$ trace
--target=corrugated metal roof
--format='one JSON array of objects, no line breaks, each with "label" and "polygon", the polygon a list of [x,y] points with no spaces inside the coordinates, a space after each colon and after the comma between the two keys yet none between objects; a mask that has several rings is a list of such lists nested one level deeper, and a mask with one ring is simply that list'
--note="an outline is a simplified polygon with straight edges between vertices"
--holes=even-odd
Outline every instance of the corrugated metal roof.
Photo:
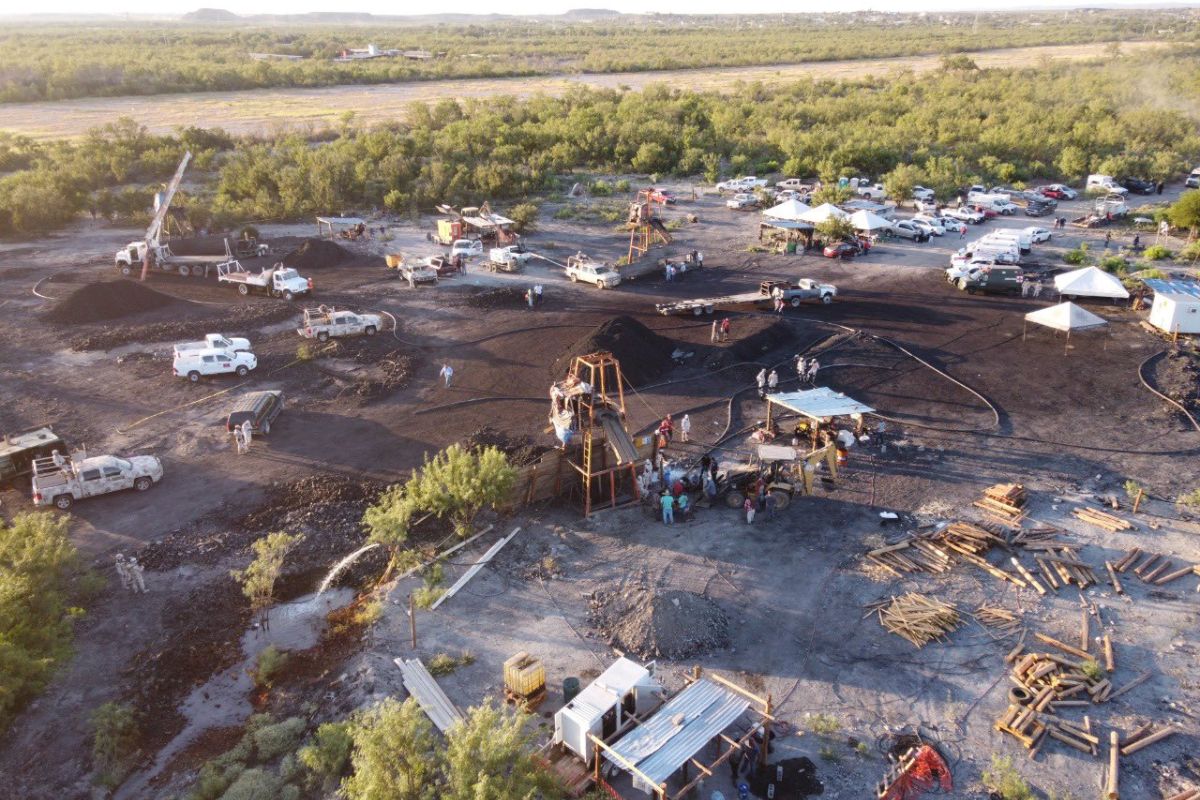
[{"label": "corrugated metal roof", "polygon": [[[657,785],[664,782],[713,738],[734,723],[749,707],[749,701],[740,695],[702,678],[686,688],[664,705],[644,723],[612,746],[612,750],[633,764]],[[635,774],[634,786],[646,791],[650,790]]]},{"label": "corrugated metal roof", "polygon": [[829,417],[853,414],[872,413],[874,409],[841,393],[836,392],[828,387],[821,387],[810,390],[769,394],[768,401],[808,417],[820,419]]},{"label": "corrugated metal roof", "polygon": [[1148,279],[1143,282],[1158,296],[1165,297],[1176,300],[1200,300],[1200,282],[1157,279]]}]

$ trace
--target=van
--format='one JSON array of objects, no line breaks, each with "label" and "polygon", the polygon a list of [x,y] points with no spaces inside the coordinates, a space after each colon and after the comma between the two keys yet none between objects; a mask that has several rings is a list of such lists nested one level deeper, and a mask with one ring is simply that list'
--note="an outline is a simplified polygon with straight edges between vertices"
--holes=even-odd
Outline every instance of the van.
[{"label": "van", "polygon": [[250,422],[253,433],[260,435],[269,434],[272,423],[284,409],[285,401],[283,392],[278,390],[267,390],[247,393],[239,398],[229,412],[226,425],[227,431],[232,432],[234,428],[242,426],[246,421]]},{"label": "van", "polygon": [[1016,243],[1021,253],[1026,254],[1031,251],[1033,242],[1032,237],[1027,231],[1008,229],[1006,230],[996,230],[991,232],[981,240],[988,242],[998,242],[1002,243],[1009,242]]},{"label": "van", "polygon": [[1123,195],[1127,194],[1128,190],[1118,184],[1118,182],[1111,176],[1099,174],[1092,174],[1088,176],[1086,184],[1086,190],[1090,192],[1098,192],[1115,193]]},{"label": "van", "polygon": [[1002,294],[1015,295],[1020,293],[1021,287],[1020,279],[1021,271],[1018,267],[1004,266],[988,266],[969,271],[957,281],[958,288],[970,294],[982,293],[987,294]]}]

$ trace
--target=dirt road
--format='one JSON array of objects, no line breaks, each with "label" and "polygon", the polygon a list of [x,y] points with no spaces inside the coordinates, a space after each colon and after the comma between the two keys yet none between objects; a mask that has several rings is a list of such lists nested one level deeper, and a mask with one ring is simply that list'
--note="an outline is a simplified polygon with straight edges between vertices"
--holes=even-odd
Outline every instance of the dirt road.
[{"label": "dirt road", "polygon": [[[360,121],[371,123],[400,118],[409,102],[431,103],[444,99],[477,99],[503,94],[525,97],[538,94],[559,95],[576,86],[641,89],[655,82],[687,86],[692,89],[726,91],[743,82],[777,82],[801,79],[850,79],[909,70],[919,73],[938,68],[940,55],[800,63],[784,65],[668,71],[548,76],[531,78],[447,80],[371,86],[348,85],[308,89],[276,89],[119,97],[2,105],[0,129],[44,139],[80,136],[91,128],[128,115],[155,133],[167,133],[182,125],[222,128],[235,134],[261,134],[288,127],[334,124],[345,111],[353,111]],[[982,68],[1034,65],[1044,58],[1069,61],[1101,57],[1108,44],[1084,44],[984,50],[967,53]],[[1159,42],[1130,42],[1120,45],[1127,52],[1164,46]]]}]

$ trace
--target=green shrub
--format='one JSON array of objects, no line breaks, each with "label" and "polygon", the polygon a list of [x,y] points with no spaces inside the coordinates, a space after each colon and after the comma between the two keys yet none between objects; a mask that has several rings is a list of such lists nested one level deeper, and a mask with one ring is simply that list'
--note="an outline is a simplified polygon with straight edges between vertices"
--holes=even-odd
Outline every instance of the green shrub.
[{"label": "green shrub", "polygon": [[1105,271],[1116,274],[1123,274],[1127,269],[1128,265],[1124,258],[1120,256],[1109,256],[1104,258],[1099,262],[1098,266]]},{"label": "green shrub", "polygon": [[613,190],[610,184],[602,180],[597,180],[590,186],[590,191],[593,196],[600,197],[604,197],[611,196]]},{"label": "green shrub", "polygon": [[1183,260],[1193,260],[1200,259],[1200,241],[1196,241],[1188,244],[1179,252],[1178,257]]},{"label": "green shrub", "polygon": [[1090,681],[1098,681],[1102,680],[1105,674],[1105,670],[1101,666],[1095,659],[1089,659],[1081,662],[1080,670]]},{"label": "green shrub", "polygon": [[513,206],[509,211],[507,216],[514,221],[516,231],[523,233],[531,232],[536,229],[539,212],[539,206],[533,203],[525,202]]},{"label": "green shrub", "polygon": [[841,759],[840,754],[830,745],[824,745],[819,750],[819,757],[823,760],[833,763],[838,763]]},{"label": "green shrub", "polygon": [[269,645],[260,652],[256,661],[256,666],[252,673],[256,686],[260,688],[270,688],[273,684],[274,680],[287,664],[288,658],[286,651],[279,650],[275,645]]},{"label": "green shrub", "polygon": [[1142,280],[1160,279],[1166,279],[1166,274],[1161,270],[1154,268],[1140,270],[1138,277]]},{"label": "green shrub", "polygon": [[1170,258],[1172,255],[1171,251],[1164,246],[1155,244],[1148,247],[1143,251],[1143,256],[1146,260],[1155,261]]},{"label": "green shrub", "polygon": [[253,732],[252,737],[255,753],[255,762],[260,763],[266,763],[286,753],[294,751],[304,732],[306,724],[302,718],[292,717],[278,723],[267,725]]},{"label": "green shrub", "polygon": [[838,732],[841,728],[840,722],[835,716],[822,713],[817,713],[809,716],[806,721],[808,729],[815,734],[823,736],[828,736]]},{"label": "green shrub", "polygon": [[1188,493],[1179,496],[1178,503],[1185,506],[1193,508],[1200,508],[1200,487]]},{"label": "green shrub", "polygon": [[213,762],[208,762],[200,770],[196,784],[189,796],[189,800],[218,800],[224,793],[237,779],[245,769],[243,764],[232,764],[226,767],[222,767]]},{"label": "green shrub", "polygon": [[1079,266],[1085,263],[1087,258],[1085,250],[1079,248],[1067,251],[1062,254],[1063,259],[1067,264]]},{"label": "green shrub", "polygon": [[615,192],[622,193],[629,193],[631,190],[631,185],[629,179],[621,179],[616,181],[613,188]]},{"label": "green shrub", "polygon": [[451,674],[461,666],[468,666],[475,662],[475,657],[469,652],[464,651],[462,655],[456,658],[445,653],[438,653],[430,659],[427,665],[428,670],[433,676],[438,677]]},{"label": "green shrub", "polygon": [[309,744],[302,748],[298,754],[299,762],[309,771],[323,780],[338,778],[345,773],[349,760],[353,743],[348,721],[325,723],[318,727]]},{"label": "green shrub", "polygon": [[265,770],[257,768],[244,770],[221,796],[219,800],[282,800],[283,782],[274,774]]},{"label": "green shrub", "polygon": [[996,794],[1003,800],[1034,800],[1035,796],[1029,786],[1021,777],[1013,765],[1011,756],[1000,757],[993,754],[990,767],[983,772],[982,779],[984,786],[990,791]]},{"label": "green shrub", "polygon": [[90,716],[92,732],[92,760],[98,783],[110,789],[116,788],[132,768],[140,733],[133,708],[127,705],[110,702],[97,707]]}]

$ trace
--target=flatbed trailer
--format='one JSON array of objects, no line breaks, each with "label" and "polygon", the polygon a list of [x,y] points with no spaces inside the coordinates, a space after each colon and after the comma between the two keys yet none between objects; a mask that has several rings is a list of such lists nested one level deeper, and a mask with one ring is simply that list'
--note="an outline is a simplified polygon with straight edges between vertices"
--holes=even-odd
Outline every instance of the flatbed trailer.
[{"label": "flatbed trailer", "polygon": [[826,304],[831,303],[837,292],[836,286],[828,284],[820,284],[810,279],[801,279],[795,282],[781,281],[762,281],[758,292],[747,292],[723,296],[682,300],[669,303],[656,304],[656,309],[660,314],[669,315],[675,314],[700,316],[706,314],[712,314],[716,308],[739,305],[754,304],[767,304],[773,302],[773,293],[776,288],[783,290],[783,298],[791,307],[799,307],[803,301],[809,299],[818,300]]}]

